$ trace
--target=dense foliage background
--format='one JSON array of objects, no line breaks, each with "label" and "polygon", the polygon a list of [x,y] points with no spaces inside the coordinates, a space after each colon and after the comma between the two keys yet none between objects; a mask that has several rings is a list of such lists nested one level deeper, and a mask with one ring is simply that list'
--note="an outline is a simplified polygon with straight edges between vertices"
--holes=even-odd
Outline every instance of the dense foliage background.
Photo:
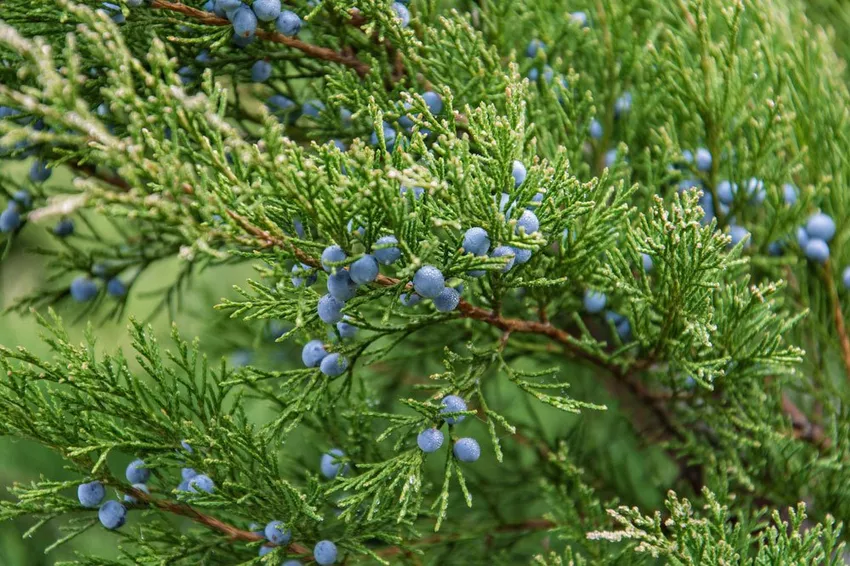
[{"label": "dense foliage background", "polygon": [[[214,359],[221,358],[238,367],[249,363],[261,369],[279,370],[300,368],[300,345],[289,342],[278,344],[268,339],[269,323],[231,318],[228,311],[211,309],[224,298],[240,300],[233,287],[258,276],[256,266],[245,256],[193,275],[190,283],[184,286],[177,302],[163,302],[163,289],[185,275],[177,257],[166,258],[145,269],[134,286],[130,302],[114,311],[106,304],[96,312],[81,313],[80,305],[58,300],[54,306],[68,325],[73,340],[83,339],[85,318],[92,318],[99,351],[111,352],[131,345],[126,326],[129,315],[149,322],[163,340],[168,341],[172,319],[184,337],[201,336],[201,350]],[[599,386],[597,371],[583,365],[568,365],[569,397],[590,403],[603,404],[615,410],[571,415],[547,406],[535,405],[511,392],[493,391],[493,397],[511,406],[510,417],[517,423],[532,423],[535,430],[546,431],[540,442],[569,451],[570,461],[587,470],[598,493],[607,501],[637,507],[648,514],[663,507],[669,489],[682,480],[681,465],[653,436],[654,432],[635,428],[633,421],[624,415],[629,409],[616,393]],[[507,441],[503,447],[516,475],[507,476],[491,455],[469,474],[473,483],[512,494],[512,501],[476,500],[476,511],[501,516],[541,516],[549,511],[547,500],[534,491],[563,489],[565,501],[578,495],[565,492],[575,485],[553,487],[528,480],[527,474],[538,468],[534,449]],[[86,532],[45,556],[42,550],[63,536],[53,521],[26,538],[21,535],[35,523],[30,518],[0,523],[0,564],[23,565],[52,564],[59,560],[73,558],[78,549],[94,556],[117,557],[117,539],[97,529]],[[837,396],[846,394],[839,382],[842,369],[833,331],[825,329],[833,321],[826,294],[805,286],[816,284],[800,279],[806,301],[781,305],[782,311],[797,313],[811,307],[810,321],[823,321],[824,331],[816,335],[810,326],[789,330],[791,342],[809,352],[806,368],[816,366],[825,391],[834,386]],[[30,250],[50,248],[54,239],[42,231],[24,230],[16,240],[0,266],[0,300],[5,308],[18,305],[49,277],[52,258],[35,254]],[[522,16],[523,37],[511,38],[512,9],[507,2],[413,2],[412,12],[436,20],[435,14],[446,13],[453,7],[463,11],[482,10],[491,15],[483,27],[489,38],[503,38],[498,50],[506,56],[513,48],[521,65],[526,43],[538,33],[548,35],[551,31],[534,27],[546,22],[547,3],[540,2],[539,13],[527,6],[517,10]],[[80,474],[67,468],[53,452],[32,442],[0,437],[0,486],[45,478],[57,481],[77,479]],[[813,31],[822,25],[842,67],[830,70],[841,74],[850,52],[850,10],[839,1],[811,0],[804,9]],[[48,353],[32,315],[19,308],[5,312],[0,320],[0,344],[12,346],[23,345],[38,355]],[[391,360],[385,374],[402,383],[411,375],[429,375],[442,371],[443,343],[435,343],[432,351],[419,341],[410,359]],[[300,467],[316,473],[318,451],[315,438],[300,436],[286,443],[287,465],[293,469]],[[781,274],[786,267],[767,255],[767,241],[754,243],[753,276],[765,280]],[[638,115],[653,123],[664,123],[663,112],[678,113],[689,128],[692,109],[672,107],[673,97],[658,99],[658,108],[639,108]],[[529,557],[547,548],[562,549],[556,535],[542,534],[530,536],[510,551]],[[836,472],[829,492],[846,493],[836,504],[836,509],[850,509],[850,487],[841,484],[843,460],[839,456],[821,465]],[[767,487],[760,495],[769,508],[794,505],[779,486],[783,478],[761,478]],[[657,132],[642,138],[631,125],[624,136],[634,147],[657,148],[673,142]],[[638,171],[632,179],[644,183],[657,180],[648,149],[646,154],[630,154]],[[261,399],[244,398],[246,410],[259,424],[275,418],[275,411]],[[23,179],[29,171],[31,161],[0,161],[3,175]],[[530,374],[551,368],[551,358],[527,356],[516,362]],[[766,468],[785,458],[795,462],[785,472],[795,474],[811,466],[785,454],[764,454]],[[45,190],[70,185],[76,174],[59,167],[45,185]],[[812,183],[811,203],[825,195],[831,180],[811,177],[806,180]],[[295,128],[291,135],[302,143],[322,137],[322,125],[313,130]],[[108,466],[120,471],[131,458],[132,454],[110,454]],[[745,484],[753,478],[746,477],[729,462],[729,485]],[[92,216],[91,234],[116,229],[109,221]],[[553,157],[555,144],[565,142],[556,135],[543,139],[541,152]],[[748,156],[755,170],[771,165],[775,156]],[[315,76],[292,83],[304,93],[314,94]],[[552,98],[535,107],[537,122],[545,122],[547,104],[558,105]],[[593,14],[606,2],[576,2],[576,7]],[[560,59],[552,62],[558,72],[567,75],[572,63]],[[831,202],[840,213],[850,201],[835,194]],[[6,12],[0,2],[0,19],[15,19],[18,7]],[[196,46],[176,44],[185,58],[197,51]],[[643,211],[650,209],[651,198],[639,188]],[[587,178],[599,163],[589,161],[581,172]],[[812,115],[813,130],[831,118]],[[556,124],[571,121],[566,112],[550,119]],[[776,230],[785,232],[795,220],[790,216]],[[844,425],[836,425],[835,439],[845,438]],[[635,22],[635,37],[645,37],[640,22]],[[848,178],[837,178],[835,191],[847,191],[840,183]],[[466,508],[454,501],[453,512],[464,513]],[[776,147],[766,142],[759,150],[768,153]],[[693,452],[703,455],[711,449],[700,445]],[[576,156],[582,153],[580,141],[571,150]],[[571,108],[569,112],[587,111],[590,105]],[[623,47],[622,55],[629,63],[630,50]],[[805,259],[791,268],[805,270]],[[561,509],[561,519],[570,518],[570,511]],[[626,45],[629,35],[624,33],[617,39]],[[795,128],[804,129],[805,120],[797,120]],[[811,268],[812,281],[817,281],[817,268]],[[485,425],[479,424],[482,439],[486,437]],[[391,396],[397,392],[390,387],[382,393]],[[788,90],[803,89],[809,85],[797,84]],[[683,137],[697,137],[693,131],[685,131]],[[480,543],[483,533],[470,533]],[[812,152],[826,151],[825,147],[812,147]],[[800,499],[811,498],[799,488]],[[777,505],[768,498],[779,494]],[[846,252],[832,252],[849,260]],[[672,78],[676,70],[663,69]],[[838,406],[832,408],[843,415],[844,409]],[[247,68],[252,57],[240,63]],[[474,83],[484,91],[489,85]],[[504,93],[492,93],[501,101]],[[746,140],[755,145],[765,140]],[[640,80],[637,73],[627,80]],[[761,218],[749,219],[755,226]],[[765,431],[751,431],[756,437]],[[679,135],[666,130],[663,135]],[[573,471],[564,469],[565,478]],[[801,53],[783,55],[804,57]],[[12,499],[7,492],[0,497]]]}]

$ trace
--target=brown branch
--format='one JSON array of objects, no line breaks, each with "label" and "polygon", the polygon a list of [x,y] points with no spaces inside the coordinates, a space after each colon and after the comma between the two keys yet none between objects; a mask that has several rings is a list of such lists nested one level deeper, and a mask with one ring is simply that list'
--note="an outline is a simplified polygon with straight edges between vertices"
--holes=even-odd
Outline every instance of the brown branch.
[{"label": "brown branch", "polygon": [[784,412],[790,417],[794,431],[794,437],[811,443],[821,450],[828,450],[832,445],[832,441],[826,434],[823,427],[812,422],[805,414],[790,398],[786,393],[782,393],[782,404]]},{"label": "brown branch", "polygon": [[[133,488],[122,488],[123,491],[140,501],[167,512],[188,518],[211,529],[226,535],[230,541],[256,542],[265,540],[265,537],[254,532],[240,529],[211,516],[204,514],[187,504],[158,499],[140,490]],[[307,547],[298,543],[292,543],[287,547],[291,552],[302,555],[310,555],[312,551]]]},{"label": "brown branch", "polygon": [[[293,37],[289,37],[279,33],[257,29],[256,36],[264,40],[285,45],[303,52],[313,58],[337,63],[352,68],[359,76],[364,77],[369,73],[370,69],[369,65],[354,57],[348,56],[328,48],[317,46],[303,41]],[[150,5],[151,8],[165,10],[180,13],[206,25],[219,26],[228,26],[232,25],[229,20],[219,17],[212,13],[177,2],[173,2],[166,0],[153,0]]]}]

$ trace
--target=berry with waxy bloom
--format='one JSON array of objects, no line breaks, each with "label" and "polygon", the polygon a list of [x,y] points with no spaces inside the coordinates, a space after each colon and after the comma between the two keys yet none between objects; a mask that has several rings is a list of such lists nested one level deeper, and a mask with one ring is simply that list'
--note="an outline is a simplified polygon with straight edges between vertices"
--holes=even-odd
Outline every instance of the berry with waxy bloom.
[{"label": "berry with waxy bloom", "polygon": [[482,227],[474,227],[467,230],[464,234],[462,245],[464,252],[471,253],[476,256],[483,256],[488,252],[491,244],[488,234]]},{"label": "berry with waxy bloom", "polygon": [[347,370],[348,362],[346,358],[337,353],[330,353],[320,362],[320,371],[325,375],[331,377],[335,377],[343,374]]},{"label": "berry with waxy bloom", "polygon": [[479,445],[475,439],[466,437],[468,438],[461,438],[454,443],[453,452],[457,459],[463,462],[474,462],[479,459],[481,452]]},{"label": "berry with waxy bloom", "polygon": [[385,265],[389,265],[398,260],[401,256],[401,250],[397,247],[398,241],[396,237],[391,235],[380,237],[375,243],[372,254],[377,260],[377,261]]},{"label": "berry with waxy bloom", "polygon": [[445,287],[445,280],[440,270],[432,265],[425,265],[417,270],[413,278],[413,285],[416,292],[421,296],[428,298],[435,298],[442,292]]},{"label": "berry with waxy bloom", "polygon": [[127,511],[123,504],[114,500],[110,500],[103,504],[98,511],[98,519],[105,528],[112,530],[119,528],[126,522]]},{"label": "berry with waxy bloom", "polygon": [[[441,414],[453,413],[465,411],[467,410],[467,406],[465,402],[461,397],[454,395],[448,395],[442,399],[441,403],[443,407],[440,411]],[[458,416],[444,418],[447,424],[453,425],[463,421],[467,417],[464,415],[460,415]]]},{"label": "berry with waxy bloom", "polygon": [[278,32],[286,36],[294,36],[298,34],[302,27],[303,23],[300,17],[292,11],[285,10],[281,12],[276,21],[275,26]]},{"label": "berry with waxy bloom", "polygon": [[590,313],[596,313],[600,312],[604,309],[607,302],[607,298],[605,294],[594,290],[586,290],[583,301],[585,310]]},{"label": "berry with waxy bloom", "polygon": [[331,479],[335,478],[338,475],[345,475],[349,469],[349,465],[343,461],[345,455],[339,448],[333,448],[321,456],[320,467],[322,473],[326,478]]},{"label": "berry with waxy bloom", "polygon": [[322,540],[315,545],[313,554],[314,556],[314,560],[321,566],[327,566],[336,562],[338,551],[336,545],[332,542],[328,540]]},{"label": "berry with waxy bloom", "polygon": [[78,500],[82,506],[90,508],[97,507],[101,502],[105,496],[105,487],[98,481],[93,481],[79,485],[77,491]]},{"label": "berry with waxy bloom", "polygon": [[327,356],[327,353],[321,340],[313,340],[305,344],[302,350],[302,361],[306,367],[318,367],[323,358]]},{"label": "berry with waxy bloom", "polygon": [[418,446],[424,453],[432,453],[438,450],[442,446],[444,439],[444,435],[439,429],[433,428],[429,428],[418,434],[417,441]]}]

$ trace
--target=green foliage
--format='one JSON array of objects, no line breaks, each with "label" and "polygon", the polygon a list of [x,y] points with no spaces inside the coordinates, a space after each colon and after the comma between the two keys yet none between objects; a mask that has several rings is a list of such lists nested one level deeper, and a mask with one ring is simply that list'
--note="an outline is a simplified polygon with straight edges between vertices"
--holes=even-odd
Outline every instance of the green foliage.
[{"label": "green foliage", "polygon": [[[36,520],[29,534],[53,520],[63,531],[48,552],[97,526],[96,511],[80,507],[72,492],[79,482],[99,479],[114,493],[137,496],[116,557],[81,551],[76,563],[257,564],[262,537],[247,525],[283,519],[294,539],[261,563],[308,558],[317,540],[334,540],[348,563],[475,564],[591,564],[840,563],[850,498],[847,486],[850,351],[840,288],[848,237],[847,92],[842,45],[808,20],[799,2],[695,0],[575,3],[589,18],[585,27],[556,0],[484,2],[413,0],[411,26],[403,29],[385,0],[294,2],[306,25],[296,40],[266,29],[247,47],[233,45],[230,24],[189,1],[120,6],[127,23],[117,25],[97,2],[8,0],[0,5],[0,107],[0,155],[11,160],[35,157],[76,176],[72,184],[37,183],[17,175],[0,174],[0,201],[25,188],[34,198],[22,229],[0,235],[6,254],[20,246],[26,234],[67,215],[76,219],[76,233],[33,250],[49,258],[49,276],[10,308],[38,318],[52,357],[0,346],[0,434],[44,445],[60,455],[75,479],[44,478],[11,488],[12,501],[0,501],[0,520]],[[249,265],[254,274],[202,314],[209,327],[201,340],[186,342],[173,326],[171,350],[161,348],[152,328],[132,320],[132,355],[102,351],[90,326],[84,345],[74,345],[50,306],[70,303],[69,282],[80,274],[100,281],[97,299],[73,309],[77,318],[122,320],[139,281],[170,261],[178,268],[156,293],[157,307],[175,316],[184,298],[225,265]],[[390,234],[402,255],[342,308],[358,334],[348,339],[319,319],[316,307],[327,280],[319,256],[332,243],[346,250],[342,270]],[[405,307],[413,274],[423,265],[438,266],[450,287],[464,286],[458,309],[441,313],[428,301]],[[818,208],[839,224],[827,264],[807,263],[795,231]],[[506,271],[506,257],[468,255],[460,247],[464,231],[483,226],[493,243],[532,254]],[[219,342],[240,351],[270,340],[284,344],[288,359],[212,363]],[[300,345],[317,338],[349,364],[333,377],[298,362]],[[150,497],[131,490],[115,461],[141,456],[153,472]],[[186,466],[214,479],[212,494],[175,489]],[[479,439],[483,454],[477,463],[459,462],[450,448],[466,435]],[[445,446],[429,456],[416,447],[416,434],[431,426],[444,430]],[[464,422],[447,425],[440,400],[451,393],[467,400]],[[320,475],[319,458],[336,447],[347,470],[331,480]],[[608,313],[588,314],[581,300],[588,289],[606,293]],[[263,58],[275,69],[268,83],[250,83],[250,66]],[[541,229],[528,235],[516,226],[526,208],[538,217]],[[104,282],[117,276],[129,287],[128,297],[109,296]],[[315,285],[294,285],[292,267],[319,278]],[[686,153],[709,150],[712,164],[700,169]],[[719,189],[726,179],[740,187],[727,207]],[[421,94],[438,92],[445,108],[435,114]],[[294,100],[290,111],[266,103],[273,94]],[[516,159],[526,165],[528,178],[517,184],[512,173]],[[534,37],[546,44],[533,58],[522,55]],[[732,247],[728,233],[746,227],[748,237]],[[800,187],[796,202],[786,202],[784,184]],[[603,128],[597,140],[587,134],[593,119]],[[629,332],[614,324],[614,312],[628,319]],[[764,199],[746,190],[759,181]]]}]

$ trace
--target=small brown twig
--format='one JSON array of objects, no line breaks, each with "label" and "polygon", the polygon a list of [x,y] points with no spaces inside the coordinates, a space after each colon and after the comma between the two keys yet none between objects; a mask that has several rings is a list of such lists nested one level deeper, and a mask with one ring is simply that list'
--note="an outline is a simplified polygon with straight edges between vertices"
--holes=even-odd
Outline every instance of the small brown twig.
[{"label": "small brown twig", "polygon": [[[343,54],[331,49],[310,44],[296,38],[286,36],[280,33],[257,29],[256,36],[264,40],[285,45],[303,52],[313,58],[337,63],[352,68],[359,76],[364,77],[370,72],[370,66],[356,58]],[[166,10],[182,14],[206,25],[219,26],[230,26],[231,22],[225,18],[221,18],[212,13],[177,2],[173,2],[166,0],[152,0],[150,7],[156,9]]]}]

